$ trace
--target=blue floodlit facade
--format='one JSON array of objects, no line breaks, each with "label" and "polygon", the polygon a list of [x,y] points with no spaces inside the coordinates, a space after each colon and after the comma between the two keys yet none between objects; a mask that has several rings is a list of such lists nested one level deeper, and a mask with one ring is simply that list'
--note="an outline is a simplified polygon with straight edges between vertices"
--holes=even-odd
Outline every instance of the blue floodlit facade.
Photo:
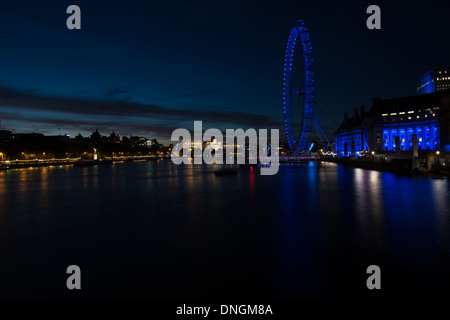
[{"label": "blue floodlit facade", "polygon": [[420,77],[417,83],[416,91],[418,95],[430,93],[442,90],[450,89],[450,68],[442,68],[440,69],[436,69],[429,71]]},{"label": "blue floodlit facade", "polygon": [[344,122],[341,126],[335,136],[335,150],[339,156],[360,156],[364,153],[369,151],[369,129],[365,121],[361,117],[365,118],[365,107],[361,106],[359,111],[355,108],[353,117],[349,118],[346,112]]},{"label": "blue floodlit facade", "polygon": [[[287,45],[285,57],[283,83],[283,105],[285,132],[289,146],[293,151],[296,147],[300,152],[306,150],[309,145],[309,141],[313,118],[314,96],[314,69],[311,39],[305,24],[303,20],[297,20],[294,24],[291,30]],[[303,87],[302,91],[293,89],[291,80],[293,57],[295,48],[295,44],[298,37],[300,37],[302,48],[304,75]],[[303,107],[301,129],[300,137],[298,141],[294,137],[291,112],[291,95],[296,93],[303,95]]]},{"label": "blue floodlit facade", "polygon": [[438,92],[402,98],[385,100],[374,99],[372,107],[366,114],[364,106],[354,110],[354,114],[351,118],[345,113],[344,121],[335,134],[335,150],[340,157],[351,156],[361,156],[372,152],[379,153],[412,153],[414,136],[417,138],[417,151],[426,150],[431,151],[435,150],[446,151],[450,146],[450,89]]},{"label": "blue floodlit facade", "polygon": [[417,94],[425,94],[435,92],[435,85],[433,76],[431,71],[429,71],[420,78],[417,85]]}]

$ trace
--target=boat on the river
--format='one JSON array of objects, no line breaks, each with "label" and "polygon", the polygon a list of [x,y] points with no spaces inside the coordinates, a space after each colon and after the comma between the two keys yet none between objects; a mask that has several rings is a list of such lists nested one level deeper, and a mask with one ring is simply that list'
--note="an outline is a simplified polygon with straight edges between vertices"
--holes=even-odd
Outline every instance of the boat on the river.
[{"label": "boat on the river", "polygon": [[237,171],[232,169],[217,169],[219,170],[215,170],[214,173],[216,176],[233,175],[237,175]]},{"label": "boat on the river", "polygon": [[99,161],[97,160],[79,160],[73,163],[74,166],[78,166],[82,167],[93,166],[99,164]]},{"label": "boat on the river", "polygon": [[113,161],[111,160],[79,160],[75,162],[74,161],[74,166],[78,166],[85,167],[89,166],[100,165],[113,164]]}]

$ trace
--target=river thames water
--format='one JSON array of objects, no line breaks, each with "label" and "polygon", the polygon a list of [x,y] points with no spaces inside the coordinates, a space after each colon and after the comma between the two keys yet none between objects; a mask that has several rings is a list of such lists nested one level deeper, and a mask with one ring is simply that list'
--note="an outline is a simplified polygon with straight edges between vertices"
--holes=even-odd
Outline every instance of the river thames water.
[{"label": "river thames water", "polygon": [[[237,167],[238,175],[217,177],[213,174],[214,166],[193,165],[175,166],[169,159],[149,162],[122,163],[83,168],[70,166],[15,170],[0,173],[0,298],[180,298],[255,299],[290,298],[450,298],[450,183],[447,179],[401,176],[396,174],[349,168],[330,163],[315,163],[299,165],[283,165],[275,176],[260,176],[258,168]],[[82,289],[70,291],[66,287],[66,268],[72,264],[80,266]],[[366,289],[367,267],[374,264],[381,267],[381,290]]]}]

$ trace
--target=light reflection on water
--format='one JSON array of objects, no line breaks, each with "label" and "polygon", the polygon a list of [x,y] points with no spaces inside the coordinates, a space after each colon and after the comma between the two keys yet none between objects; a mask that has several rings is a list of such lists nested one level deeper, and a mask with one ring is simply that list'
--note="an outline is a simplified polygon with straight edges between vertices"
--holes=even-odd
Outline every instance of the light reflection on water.
[{"label": "light reflection on water", "polygon": [[[370,264],[379,264],[387,273],[386,279],[400,279],[383,292],[387,295],[416,295],[448,285],[442,278],[450,266],[449,215],[450,190],[448,180],[404,177],[389,173],[347,168],[331,163],[282,166],[276,176],[261,176],[258,168],[236,166],[237,176],[216,177],[213,173],[217,166],[175,166],[169,161],[155,161],[80,168],[62,167],[16,170],[0,173],[0,289],[0,297],[58,297],[68,295],[59,285],[65,280],[55,277],[65,266],[76,262],[87,268],[91,289],[84,292],[87,297],[231,297],[278,298],[319,297],[365,297],[365,268]],[[405,280],[418,276],[424,278],[415,287],[405,286]],[[147,285],[155,289],[150,291],[142,289]],[[22,275],[35,272],[36,277]]]}]

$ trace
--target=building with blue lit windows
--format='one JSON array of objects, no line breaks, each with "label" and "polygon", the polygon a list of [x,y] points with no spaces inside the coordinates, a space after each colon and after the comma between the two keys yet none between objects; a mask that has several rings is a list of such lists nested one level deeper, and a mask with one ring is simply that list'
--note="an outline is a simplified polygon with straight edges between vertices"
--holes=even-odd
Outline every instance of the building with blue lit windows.
[{"label": "building with blue lit windows", "polygon": [[415,140],[417,144],[417,151],[431,151],[450,152],[450,90],[442,90],[432,93],[393,99],[374,99],[370,110],[366,114],[364,106],[354,110],[352,118],[345,114],[344,121],[335,134],[335,150],[339,156],[360,156],[365,154],[374,153],[405,155],[412,154]]},{"label": "building with blue lit windows", "polygon": [[418,81],[416,90],[418,95],[430,93],[442,90],[450,89],[450,68],[442,68],[440,69],[436,69],[429,71],[420,77]]},{"label": "building with blue lit windows", "polygon": [[335,149],[339,156],[360,156],[361,154],[369,151],[369,128],[370,124],[367,120],[367,116],[365,112],[365,107],[361,105],[360,109],[354,109],[354,115],[350,118],[346,112],[344,115],[344,121],[341,125],[336,133],[335,140]]}]

